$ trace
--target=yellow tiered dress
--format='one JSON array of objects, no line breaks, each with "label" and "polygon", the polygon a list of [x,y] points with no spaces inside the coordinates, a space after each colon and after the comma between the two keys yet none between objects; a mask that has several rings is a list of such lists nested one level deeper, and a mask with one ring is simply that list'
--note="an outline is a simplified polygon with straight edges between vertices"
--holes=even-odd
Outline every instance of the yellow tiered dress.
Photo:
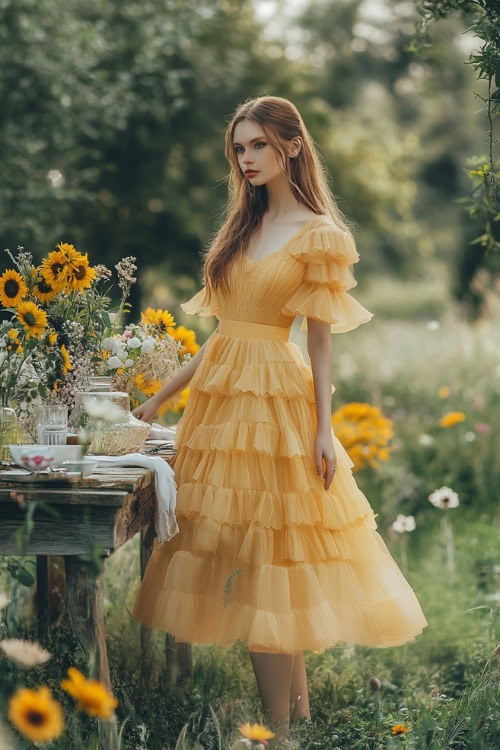
[{"label": "yellow tiered dress", "polygon": [[220,325],[208,339],[202,359],[191,381],[189,399],[177,427],[176,452],[172,465],[176,474],[178,534],[160,548],[156,541],[134,606],[133,618],[174,635],[177,641],[228,646],[241,639],[253,651],[296,653],[305,650],[320,652],[340,642],[377,647],[397,646],[412,640],[428,625],[417,599],[378,532],[374,513],[352,474],[353,463],[332,430],[337,467],[328,491],[316,471],[314,451],[317,419],[312,373],[298,346],[287,339],[295,316],[304,316],[301,330],[307,330],[307,316],[330,323],[332,334],[352,330],[374,317],[346,291],[357,285],[349,266],[360,259],[353,240],[326,216],[317,216],[307,223],[282,248],[255,262],[241,254],[230,267],[230,294],[217,293],[207,306],[204,288],[180,307],[187,313],[217,317]]}]

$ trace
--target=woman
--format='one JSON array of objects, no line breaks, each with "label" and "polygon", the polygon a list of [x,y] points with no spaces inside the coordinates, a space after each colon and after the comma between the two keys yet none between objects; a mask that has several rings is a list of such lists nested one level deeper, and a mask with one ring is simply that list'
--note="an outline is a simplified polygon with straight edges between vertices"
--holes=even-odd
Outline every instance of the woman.
[{"label": "woman", "polygon": [[[310,718],[303,650],[311,649],[319,653],[341,641],[371,646],[396,646],[412,640],[428,624],[416,598],[376,529],[375,514],[352,476],[352,461],[331,428],[331,333],[350,331],[374,317],[346,291],[356,285],[351,266],[360,259],[351,233],[327,186],[327,177],[299,113],[291,101],[266,95],[240,105],[226,129],[226,155],[231,165],[228,216],[204,258],[204,288],[180,307],[187,313],[218,317],[218,327],[187,365],[155,395],[132,413],[150,422],[162,402],[190,384],[190,396],[177,429],[175,467],[179,533],[160,549],[156,542],[133,612],[134,619],[176,635],[176,640],[229,646],[239,638],[247,643],[266,717],[282,737],[288,736],[290,719]],[[306,330],[311,367],[306,364],[297,345],[287,341],[295,315],[303,316],[302,330]]]}]

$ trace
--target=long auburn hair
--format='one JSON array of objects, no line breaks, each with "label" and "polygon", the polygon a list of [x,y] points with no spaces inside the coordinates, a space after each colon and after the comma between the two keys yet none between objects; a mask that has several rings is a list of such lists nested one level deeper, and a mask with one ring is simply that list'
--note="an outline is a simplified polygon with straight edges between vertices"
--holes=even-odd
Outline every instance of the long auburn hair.
[{"label": "long auburn hair", "polygon": [[[225,154],[231,166],[231,170],[228,176],[228,200],[225,220],[208,247],[204,252],[204,285],[207,291],[206,301],[211,302],[212,289],[227,286],[226,272],[238,253],[244,253],[251,236],[260,226],[268,206],[266,185],[254,186],[244,176],[238,162],[237,153],[233,144],[234,129],[237,123],[244,119],[252,120],[260,125],[277,156],[277,161],[281,172],[289,182],[292,193],[297,201],[319,215],[329,215],[339,229],[353,236],[345,216],[339,208],[329,187],[329,175],[321,160],[313,142],[295,105],[285,98],[274,96],[260,96],[248,100],[237,107],[225,130]],[[290,159],[283,146],[284,142],[289,141],[298,136],[302,138],[302,148],[295,158]]]}]

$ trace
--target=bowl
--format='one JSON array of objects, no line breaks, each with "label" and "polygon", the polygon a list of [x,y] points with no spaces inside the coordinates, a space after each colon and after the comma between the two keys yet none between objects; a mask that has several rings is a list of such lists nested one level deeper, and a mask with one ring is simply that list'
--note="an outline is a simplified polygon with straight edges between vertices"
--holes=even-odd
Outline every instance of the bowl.
[{"label": "bowl", "polygon": [[92,459],[92,457],[85,457],[81,459],[71,459],[63,461],[62,467],[67,469],[68,472],[76,472],[81,473],[83,479],[93,473],[93,471],[96,465],[97,465],[97,461]]},{"label": "bowl", "polygon": [[48,468],[57,468],[61,467],[64,461],[73,460],[78,460],[82,458],[83,449],[83,445],[44,445],[31,444],[27,445],[8,445],[12,458],[15,464],[30,471],[42,471]]}]

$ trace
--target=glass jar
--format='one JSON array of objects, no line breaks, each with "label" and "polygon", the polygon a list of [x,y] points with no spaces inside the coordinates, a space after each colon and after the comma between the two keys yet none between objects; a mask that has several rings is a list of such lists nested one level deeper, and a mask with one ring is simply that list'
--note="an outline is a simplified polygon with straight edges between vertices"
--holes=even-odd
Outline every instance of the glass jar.
[{"label": "glass jar", "polygon": [[85,398],[90,397],[100,399],[107,400],[118,405],[125,411],[130,412],[130,395],[126,392],[112,391],[113,376],[91,376],[91,383],[88,391],[77,391],[75,394],[75,407],[70,418],[70,423],[72,428],[77,429],[81,426],[86,426],[89,419],[88,415],[83,407],[83,402]]},{"label": "glass jar", "polygon": [[12,459],[9,447],[10,444],[17,444],[18,438],[18,428],[17,417],[14,409],[4,406],[0,407],[0,463],[10,463]]}]

